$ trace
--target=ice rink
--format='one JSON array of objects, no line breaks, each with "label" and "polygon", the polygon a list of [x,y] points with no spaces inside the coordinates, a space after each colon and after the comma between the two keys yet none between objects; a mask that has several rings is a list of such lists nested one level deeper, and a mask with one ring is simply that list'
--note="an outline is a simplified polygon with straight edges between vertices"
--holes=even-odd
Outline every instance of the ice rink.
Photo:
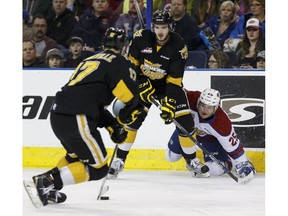
[{"label": "ice rink", "polygon": [[[213,177],[205,179],[194,178],[186,171],[142,171],[124,170],[116,180],[107,180],[105,185],[109,185],[110,189],[105,195],[109,196],[111,200],[96,200],[102,180],[74,185],[65,186],[62,190],[67,196],[66,202],[61,204],[53,204],[37,209],[33,206],[23,187],[23,216],[48,216],[52,215],[63,216],[146,216],[240,216],[265,216],[265,174],[258,174],[253,181],[246,185],[237,184],[232,178],[227,175],[220,177]],[[34,175],[46,171],[42,169],[25,169],[23,172],[23,179],[30,179]]]}]

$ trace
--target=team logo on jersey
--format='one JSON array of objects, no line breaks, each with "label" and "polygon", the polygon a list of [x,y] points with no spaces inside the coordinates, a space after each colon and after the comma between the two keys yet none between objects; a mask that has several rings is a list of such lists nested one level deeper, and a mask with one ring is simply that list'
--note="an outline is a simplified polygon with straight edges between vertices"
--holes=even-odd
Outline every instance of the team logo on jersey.
[{"label": "team logo on jersey", "polygon": [[187,59],[188,55],[188,50],[186,46],[184,48],[179,51],[181,55],[182,59]]},{"label": "team logo on jersey", "polygon": [[152,48],[150,47],[146,47],[145,49],[141,50],[141,53],[150,53],[151,55],[152,51]]},{"label": "team logo on jersey", "polygon": [[158,79],[162,79],[166,74],[166,71],[162,69],[161,68],[162,65],[158,63],[154,63],[145,59],[144,60],[144,64],[141,65],[140,68],[143,74],[148,77],[152,80]]},{"label": "team logo on jersey", "polygon": [[142,33],[143,29],[141,29],[137,31],[133,34],[133,38],[138,37],[142,37]]},{"label": "team logo on jersey", "polygon": [[264,126],[265,119],[264,118],[264,106],[265,102],[263,99],[249,98],[229,98],[225,99],[221,99],[221,106],[225,112],[226,112],[230,119],[234,127],[255,127]]}]

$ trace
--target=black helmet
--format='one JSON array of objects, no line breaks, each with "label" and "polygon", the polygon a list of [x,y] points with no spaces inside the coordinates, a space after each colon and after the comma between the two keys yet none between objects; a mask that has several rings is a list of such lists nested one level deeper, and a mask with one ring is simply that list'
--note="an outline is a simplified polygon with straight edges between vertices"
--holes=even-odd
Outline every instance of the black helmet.
[{"label": "black helmet", "polygon": [[154,27],[154,24],[168,24],[171,31],[175,30],[174,29],[174,21],[170,11],[168,10],[158,10],[153,14],[152,21],[152,31]]},{"label": "black helmet", "polygon": [[125,43],[126,39],[125,35],[125,31],[122,29],[111,27],[107,29],[103,38],[103,40],[102,44],[104,48],[113,48],[117,50],[122,50],[123,47]]}]

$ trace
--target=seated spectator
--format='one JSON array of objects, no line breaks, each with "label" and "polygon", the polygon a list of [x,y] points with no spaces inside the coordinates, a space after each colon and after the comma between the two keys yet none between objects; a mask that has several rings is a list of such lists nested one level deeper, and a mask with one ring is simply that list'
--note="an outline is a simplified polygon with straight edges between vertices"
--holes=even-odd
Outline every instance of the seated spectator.
[{"label": "seated spectator", "polygon": [[[219,9],[219,16],[214,16],[208,19],[205,23],[202,28],[203,31],[206,31],[207,28],[214,34],[217,41],[219,45],[218,44],[216,48],[222,49],[225,41],[230,37],[230,34],[234,28],[236,24],[237,12],[237,8],[235,4],[231,1],[224,1],[221,5]],[[199,49],[204,50],[208,48],[210,48],[204,45],[203,45],[198,48]]]},{"label": "seated spectator", "polygon": [[[126,37],[130,40],[132,39],[134,32],[135,32],[140,29],[141,29],[141,25],[138,16],[134,1],[135,0],[130,0],[129,3],[129,9],[128,13],[122,14],[117,20],[114,27],[124,29],[126,33]],[[144,6],[143,0],[137,0],[144,22],[145,22],[146,12],[146,10]]]},{"label": "seated spectator", "polygon": [[235,0],[234,2],[237,6],[238,10],[237,11],[238,16],[241,16],[249,12],[250,12],[249,0]]},{"label": "seated spectator", "polygon": [[197,24],[197,21],[193,17],[186,14],[187,0],[171,0],[171,11],[173,18],[175,22],[175,27],[174,31],[178,33],[184,40],[187,47],[189,51],[194,50],[199,46],[200,41],[198,35],[200,30]]},{"label": "seated spectator", "polygon": [[92,5],[93,0],[67,0],[67,5],[66,7],[72,11],[77,21],[79,21],[80,16],[83,14],[84,14],[85,10],[93,6]]},{"label": "seated spectator", "polygon": [[50,38],[46,36],[47,28],[47,21],[45,17],[41,14],[37,15],[35,15],[32,22],[33,38],[33,42],[35,43],[36,49],[36,55],[40,60],[44,62],[46,58],[46,55],[47,51],[53,48],[57,48],[57,42]]},{"label": "seated spectator", "polygon": [[171,0],[154,0],[153,3],[153,13],[157,10],[163,10],[163,9],[171,4]]},{"label": "seated spectator", "polygon": [[[40,14],[41,14],[46,17],[48,16],[48,14],[52,12],[52,1],[54,0],[35,0],[35,4],[34,1],[32,2],[34,3],[32,13],[31,11],[32,17],[32,19],[35,15]],[[27,0],[30,1],[32,0]]]},{"label": "seated spectator", "polygon": [[219,15],[218,8],[218,0],[193,0],[192,11],[191,15],[195,18],[198,24],[199,28],[202,28],[207,20],[212,17],[215,16]]},{"label": "seated spectator", "polygon": [[90,56],[94,55],[94,53],[90,51],[87,51],[83,50],[83,40],[79,37],[71,37],[67,42],[69,48],[69,52],[64,61],[64,67],[69,68],[76,68],[82,60],[83,60]]},{"label": "seated spectator", "polygon": [[210,69],[223,68],[227,68],[227,64],[229,60],[229,58],[225,52],[218,50],[216,50],[209,53],[208,58],[208,68]]},{"label": "seated spectator", "polygon": [[23,61],[23,68],[32,68],[39,67],[43,62],[40,61],[39,58],[36,57],[36,53],[35,44],[31,41],[23,41],[23,51],[22,55]]},{"label": "seated spectator", "polygon": [[117,14],[119,15],[122,14],[123,10],[123,8],[124,0],[109,0],[109,6],[112,10],[113,11]]},{"label": "seated spectator", "polygon": [[59,68],[63,67],[63,61],[64,55],[59,49],[55,48],[49,50],[46,55],[46,59],[45,63],[41,65],[42,67],[55,68]]},{"label": "seated spectator", "polygon": [[52,0],[52,11],[47,17],[47,36],[52,39],[56,41],[62,50],[63,49],[67,48],[67,41],[70,37],[70,34],[77,22],[71,10],[66,8],[67,4],[67,0]]},{"label": "seated spectator", "polygon": [[230,36],[230,38],[240,38],[244,35],[247,21],[251,18],[257,18],[260,22],[261,30],[265,37],[265,0],[249,0],[249,4],[251,12],[249,12],[239,17],[239,19],[235,27],[231,33]]},{"label": "seated spectator", "polygon": [[29,11],[23,10],[23,28],[22,26],[23,30],[22,28],[23,32],[23,41],[30,40],[33,38],[33,32],[31,26],[29,25],[30,17],[30,16],[28,12]]},{"label": "seated spectator", "polygon": [[236,49],[236,53],[239,65],[237,66],[244,69],[249,69],[256,68],[256,57],[259,51],[265,50],[265,40],[262,32],[261,29],[259,20],[255,18],[252,18],[247,21],[245,35],[244,33],[243,39],[238,45]]},{"label": "seated spectator", "polygon": [[79,21],[71,33],[71,36],[81,37],[87,50],[94,52],[102,49],[102,39],[107,29],[108,28],[115,25],[115,23],[119,15],[115,14],[109,7],[109,0],[93,0],[92,8],[90,8],[81,16]]},{"label": "seated spectator", "polygon": [[256,59],[256,68],[259,69],[265,69],[265,51],[262,51],[258,53]]}]

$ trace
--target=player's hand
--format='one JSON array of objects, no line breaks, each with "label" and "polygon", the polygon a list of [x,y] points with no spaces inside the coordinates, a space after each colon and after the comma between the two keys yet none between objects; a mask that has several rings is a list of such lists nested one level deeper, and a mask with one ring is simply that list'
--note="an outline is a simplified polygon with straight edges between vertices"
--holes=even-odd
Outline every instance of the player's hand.
[{"label": "player's hand", "polygon": [[126,126],[130,125],[136,121],[139,115],[143,112],[144,112],[144,108],[143,106],[139,104],[139,106],[131,112],[129,113],[127,113],[125,109],[121,109],[119,113],[119,116],[117,116],[117,121],[122,125],[128,125]]},{"label": "player's hand", "polygon": [[150,81],[151,80],[144,78],[146,79],[142,79],[138,81],[139,94],[142,101],[145,101],[143,102],[150,104],[148,103],[152,103],[151,101],[151,97],[155,91],[155,89],[152,85]]},{"label": "player's hand", "polygon": [[116,124],[106,127],[106,128],[108,131],[110,135],[111,139],[114,143],[120,144],[124,142],[127,137],[128,132],[127,132],[123,126],[117,123]]},{"label": "player's hand", "polygon": [[166,96],[160,100],[161,107],[162,113],[160,114],[161,118],[165,121],[165,124],[170,124],[175,116],[176,104],[176,100]]},{"label": "player's hand", "polygon": [[253,165],[250,161],[244,161],[246,162],[241,162],[236,165],[235,168],[236,173],[239,177],[240,178],[238,182],[241,184],[245,184],[251,181],[254,177],[256,173],[256,171]]}]

